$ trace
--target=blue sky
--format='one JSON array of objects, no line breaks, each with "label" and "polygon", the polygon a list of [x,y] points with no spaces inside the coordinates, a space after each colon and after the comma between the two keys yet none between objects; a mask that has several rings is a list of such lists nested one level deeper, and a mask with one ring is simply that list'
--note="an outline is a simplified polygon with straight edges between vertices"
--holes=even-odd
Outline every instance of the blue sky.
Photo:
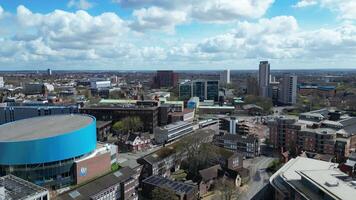
[{"label": "blue sky", "polygon": [[0,70],[27,69],[90,69],[103,70],[192,69],[256,69],[260,60],[270,60],[273,69],[348,68],[356,68],[356,0],[189,0],[67,0],[53,1],[27,0],[1,0],[0,5]]}]

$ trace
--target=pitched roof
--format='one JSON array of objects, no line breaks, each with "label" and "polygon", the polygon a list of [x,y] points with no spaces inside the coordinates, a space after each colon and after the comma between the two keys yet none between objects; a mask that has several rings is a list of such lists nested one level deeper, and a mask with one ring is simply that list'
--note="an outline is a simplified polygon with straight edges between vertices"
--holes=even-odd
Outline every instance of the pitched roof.
[{"label": "pitched roof", "polygon": [[221,168],[220,165],[214,165],[214,166],[201,170],[199,170],[199,173],[203,181],[208,181],[218,177],[218,171],[222,169]]}]

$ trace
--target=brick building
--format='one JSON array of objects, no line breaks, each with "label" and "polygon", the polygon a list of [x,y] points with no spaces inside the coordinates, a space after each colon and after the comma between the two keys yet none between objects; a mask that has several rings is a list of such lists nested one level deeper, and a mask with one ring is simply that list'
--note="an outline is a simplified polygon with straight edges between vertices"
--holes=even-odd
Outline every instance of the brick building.
[{"label": "brick building", "polygon": [[349,154],[351,150],[356,148],[356,118],[345,115],[341,115],[323,110],[318,111],[319,112],[304,113],[300,115],[299,119],[293,118],[281,117],[268,121],[268,125],[270,130],[270,142],[274,148],[282,152],[289,150],[297,153],[303,151],[312,152],[322,154],[334,155],[338,161],[343,161]]}]

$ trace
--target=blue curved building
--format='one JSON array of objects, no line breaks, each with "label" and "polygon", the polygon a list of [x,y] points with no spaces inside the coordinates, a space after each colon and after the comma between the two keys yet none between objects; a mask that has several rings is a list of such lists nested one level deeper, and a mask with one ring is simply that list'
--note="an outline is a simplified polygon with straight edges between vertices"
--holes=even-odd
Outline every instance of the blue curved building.
[{"label": "blue curved building", "polygon": [[0,126],[0,175],[12,174],[40,185],[46,186],[54,189],[73,184],[73,179],[74,175],[73,164],[75,160],[83,157],[93,152],[96,148],[96,122],[95,118],[87,115],[54,115],[52,116],[37,117],[17,121],[5,124]]}]

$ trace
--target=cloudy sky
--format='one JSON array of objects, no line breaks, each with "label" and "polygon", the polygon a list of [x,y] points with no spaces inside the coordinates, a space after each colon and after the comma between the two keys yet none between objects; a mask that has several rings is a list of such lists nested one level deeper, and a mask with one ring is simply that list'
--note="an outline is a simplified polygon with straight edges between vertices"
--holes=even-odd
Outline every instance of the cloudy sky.
[{"label": "cloudy sky", "polygon": [[51,69],[143,70],[166,69],[257,69],[259,60],[269,60],[272,64],[272,69],[350,68],[356,68],[356,0],[60,0],[54,1],[32,0],[0,0],[0,70],[31,69]]}]

